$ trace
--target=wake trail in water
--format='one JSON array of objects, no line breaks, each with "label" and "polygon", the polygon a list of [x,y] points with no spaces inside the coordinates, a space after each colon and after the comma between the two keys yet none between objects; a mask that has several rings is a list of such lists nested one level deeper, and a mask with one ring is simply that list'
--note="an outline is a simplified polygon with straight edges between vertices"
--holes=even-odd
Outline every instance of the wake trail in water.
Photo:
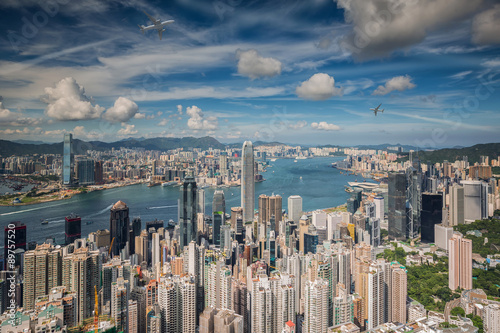
[{"label": "wake trail in water", "polygon": [[90,218],[98,216],[103,214],[107,212],[112,208],[113,204],[110,204],[110,205],[98,212],[90,215],[85,218]]},{"label": "wake trail in water", "polygon": [[177,205],[171,205],[169,206],[164,206],[150,207],[145,208],[147,209],[159,209],[170,208],[177,207]]},{"label": "wake trail in water", "polygon": [[55,205],[40,207],[32,208],[19,211],[4,213],[0,214],[0,216],[5,216],[9,215],[18,214],[26,212],[38,210],[42,209],[46,209],[63,205],[67,204],[69,203],[63,203]]}]

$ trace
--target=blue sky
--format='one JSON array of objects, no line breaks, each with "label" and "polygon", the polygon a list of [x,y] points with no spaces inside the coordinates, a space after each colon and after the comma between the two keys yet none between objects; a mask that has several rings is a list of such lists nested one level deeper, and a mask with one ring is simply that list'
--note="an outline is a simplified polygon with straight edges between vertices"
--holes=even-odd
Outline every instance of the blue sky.
[{"label": "blue sky", "polygon": [[[487,0],[289,0],[285,1],[229,0],[206,1],[196,0],[149,1],[49,0],[43,8],[37,0],[5,0],[0,3],[0,139],[61,141],[63,133],[72,132],[77,139],[115,141],[128,137],[187,136],[212,136],[223,142],[241,142],[246,139],[309,144],[338,144],[343,145],[399,143],[431,148],[499,141],[500,119],[500,2]],[[143,10],[162,20],[173,19],[160,41],[155,30],[142,34],[137,26],[150,24]],[[386,112],[375,117],[369,109],[381,103]]]}]

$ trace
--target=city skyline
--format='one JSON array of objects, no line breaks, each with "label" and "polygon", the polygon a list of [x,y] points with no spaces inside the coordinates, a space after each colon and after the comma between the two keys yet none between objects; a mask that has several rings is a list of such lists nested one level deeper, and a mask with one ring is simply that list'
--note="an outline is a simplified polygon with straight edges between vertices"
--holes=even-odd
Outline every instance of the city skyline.
[{"label": "city skyline", "polygon": [[[423,0],[403,4],[387,0],[361,5],[358,0],[314,1],[306,4],[299,1],[220,1],[180,0],[159,6],[151,2],[89,1],[80,3],[52,2],[42,6],[30,0],[1,2],[0,9],[6,18],[0,25],[1,73],[0,138],[57,142],[63,133],[71,133],[79,139],[112,141],[117,138],[170,136],[174,137],[211,135],[222,142],[265,141],[298,142],[305,144],[330,144],[398,143],[430,148],[492,142],[498,129],[499,75],[498,21],[499,5],[487,0],[450,0],[449,6],[461,9],[448,14],[447,7]],[[176,20],[164,33],[161,42],[155,32],[142,34],[136,25],[148,23],[143,9],[156,18]],[[369,109],[381,104],[386,111],[375,118]]]}]

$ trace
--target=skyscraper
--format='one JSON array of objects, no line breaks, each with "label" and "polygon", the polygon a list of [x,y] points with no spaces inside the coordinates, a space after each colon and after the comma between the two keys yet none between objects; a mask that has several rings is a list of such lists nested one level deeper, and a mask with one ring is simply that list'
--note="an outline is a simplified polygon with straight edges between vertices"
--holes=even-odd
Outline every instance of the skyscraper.
[{"label": "skyscraper", "polygon": [[221,190],[215,190],[212,205],[212,216],[213,228],[212,232],[213,238],[213,244],[220,245],[221,228],[225,223],[225,203],[224,192]]},{"label": "skyscraper", "polygon": [[104,180],[103,177],[103,162],[101,161],[97,161],[95,162],[94,177],[94,183],[97,184],[102,184]]},{"label": "skyscraper", "polygon": [[122,278],[124,277],[118,277],[116,282],[113,282],[111,288],[111,317],[114,317],[115,325],[118,331],[128,331],[128,318],[129,320],[128,303],[130,288],[129,281]]},{"label": "skyscraper", "polygon": [[306,281],[305,288],[304,315],[304,319],[302,333],[326,333],[328,326],[328,294],[329,290],[328,286],[328,282],[322,279],[317,279],[314,281]]},{"label": "skyscraper", "polygon": [[449,244],[448,248],[449,254],[449,287],[451,290],[455,290],[459,287],[466,290],[468,289],[472,289],[472,241],[469,239],[463,238],[460,233],[454,233],[452,237],[448,242]]},{"label": "skyscraper", "polygon": [[[4,227],[4,266],[7,271],[7,265],[9,256],[9,249],[11,252],[20,248],[26,251],[27,247],[26,237],[27,233],[26,225],[18,221],[14,221]],[[8,248],[10,244],[10,249]],[[11,246],[14,245],[14,247]]]},{"label": "skyscraper", "polygon": [[[395,322],[405,324],[407,320],[407,309],[406,305],[407,295],[407,273],[405,267],[398,267],[391,269],[391,302],[392,322]],[[389,304],[385,305],[389,307]]]},{"label": "skyscraper", "polygon": [[182,249],[192,241],[197,241],[196,233],[197,231],[197,204],[198,206],[197,197],[197,186],[195,180],[192,176],[187,176],[184,180],[183,184],[180,189],[179,216],[180,249]]},{"label": "skyscraper", "polygon": [[94,160],[90,159],[85,159],[81,160],[78,160],[76,164],[77,173],[78,181],[78,185],[81,186],[93,185],[95,181],[95,164]]},{"label": "skyscraper", "polygon": [[465,220],[464,219],[464,188],[461,186],[455,183],[450,188],[449,216],[449,226],[453,226],[461,224],[464,224]]},{"label": "skyscraper", "polygon": [[276,195],[268,196],[263,194],[258,197],[259,213],[258,220],[259,224],[274,221],[274,230],[277,234],[279,231],[279,223],[282,219],[282,196]]},{"label": "skyscraper", "polygon": [[73,178],[73,169],[74,157],[72,149],[73,142],[72,139],[72,134],[69,133],[64,135],[63,152],[63,161],[62,178],[64,186],[72,186]]},{"label": "skyscraper", "polygon": [[421,238],[422,242],[430,243],[434,243],[435,237],[434,232],[436,224],[440,224],[442,221],[442,216],[443,198],[442,194],[438,194],[424,193],[422,196],[421,228]]},{"label": "skyscraper", "polygon": [[381,221],[384,221],[384,197],[380,195],[379,195],[375,197],[373,201],[375,205],[375,217]]},{"label": "skyscraper", "polygon": [[75,214],[72,214],[66,217],[65,218],[65,244],[67,245],[74,242],[77,239],[81,238],[81,218]]},{"label": "skyscraper", "polygon": [[497,304],[488,304],[484,309],[484,314],[483,318],[484,326],[484,332],[487,333],[496,333],[500,332],[500,306]]},{"label": "skyscraper", "polygon": [[158,302],[161,310],[161,324],[162,328],[161,332],[170,333],[184,332],[189,333],[195,333],[196,317],[196,286],[191,276],[182,278],[175,277],[160,281],[158,294],[160,298]]},{"label": "skyscraper", "polygon": [[298,224],[300,219],[302,215],[302,198],[298,195],[293,195],[288,197],[288,219],[293,221]]},{"label": "skyscraper", "polygon": [[477,220],[484,219],[488,217],[488,184],[481,181],[476,181],[473,180],[469,181],[461,181],[464,189],[464,218],[465,222],[471,223]]},{"label": "skyscraper", "polygon": [[405,239],[406,237],[406,175],[402,173],[390,173],[388,177],[388,231],[390,239]]},{"label": "skyscraper", "polygon": [[242,162],[241,185],[241,206],[243,209],[243,223],[253,222],[255,205],[255,186],[254,163],[254,159],[253,146],[251,141],[245,141],[243,145],[242,154]]},{"label": "skyscraper", "polygon": [[110,221],[110,242],[113,241],[111,254],[115,255],[119,255],[121,250],[129,243],[130,245],[130,232],[129,209],[127,205],[121,201],[117,201],[112,207],[110,211],[111,212]]}]

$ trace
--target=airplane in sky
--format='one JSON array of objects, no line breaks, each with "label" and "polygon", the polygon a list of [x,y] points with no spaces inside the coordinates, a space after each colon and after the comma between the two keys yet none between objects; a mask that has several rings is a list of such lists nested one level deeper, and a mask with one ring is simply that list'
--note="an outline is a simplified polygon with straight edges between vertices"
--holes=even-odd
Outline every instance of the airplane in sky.
[{"label": "airplane in sky", "polygon": [[143,11],[149,18],[153,23],[153,25],[146,26],[140,25],[139,26],[139,27],[144,35],[144,31],[152,30],[154,29],[158,31],[160,41],[162,38],[162,33],[167,29],[163,28],[167,25],[176,22],[173,20],[161,21],[160,19],[156,19],[149,15],[147,12]]},{"label": "airplane in sky", "polygon": [[375,108],[370,108],[370,111],[371,109],[374,113],[376,117],[378,112],[382,112],[383,114],[384,109],[379,109],[382,104],[382,102],[380,105]]}]

